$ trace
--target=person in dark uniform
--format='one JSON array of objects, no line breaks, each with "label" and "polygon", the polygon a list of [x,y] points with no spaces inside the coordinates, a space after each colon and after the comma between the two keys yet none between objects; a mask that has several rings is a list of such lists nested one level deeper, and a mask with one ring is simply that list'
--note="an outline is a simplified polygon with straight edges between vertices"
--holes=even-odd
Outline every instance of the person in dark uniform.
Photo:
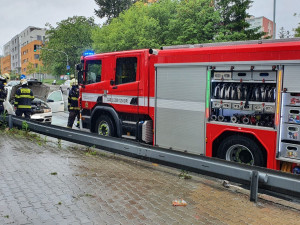
[{"label": "person in dark uniform", "polygon": [[4,87],[5,87],[6,83],[6,79],[2,76],[0,76],[0,115],[4,113],[4,108],[3,103],[6,99],[7,93]]},{"label": "person in dark uniform", "polygon": [[77,84],[75,79],[73,79],[71,83],[72,85],[72,87],[70,91],[69,90],[68,102],[68,106],[69,114],[67,127],[70,128],[72,128],[74,122],[76,117],[77,117],[77,125],[75,126],[79,127],[80,119],[80,108],[78,103],[79,93],[79,88]]},{"label": "person in dark uniform", "polygon": [[30,119],[31,114],[32,110],[31,107],[31,103],[34,98],[32,90],[29,88],[28,87],[28,83],[26,79],[22,79],[21,81],[21,85],[23,85],[18,89],[17,90],[15,96],[15,100],[14,105],[16,108],[16,115],[21,117],[24,113],[25,117],[25,118]]}]

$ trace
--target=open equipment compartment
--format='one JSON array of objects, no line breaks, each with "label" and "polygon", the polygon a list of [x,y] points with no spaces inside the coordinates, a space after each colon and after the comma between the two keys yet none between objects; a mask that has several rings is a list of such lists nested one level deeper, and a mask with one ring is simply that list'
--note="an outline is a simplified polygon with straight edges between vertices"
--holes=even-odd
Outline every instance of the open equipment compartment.
[{"label": "open equipment compartment", "polygon": [[234,124],[240,124],[253,126],[270,127],[274,128],[276,90],[277,72],[274,67],[270,67],[270,70],[233,70],[229,71],[221,70],[212,70],[211,81],[211,104],[209,121]]},{"label": "open equipment compartment", "polygon": [[279,149],[278,156],[280,160],[298,163],[300,162],[300,152],[299,154],[300,148],[300,93],[296,92],[283,92],[282,95],[282,111],[280,135],[279,140]]}]

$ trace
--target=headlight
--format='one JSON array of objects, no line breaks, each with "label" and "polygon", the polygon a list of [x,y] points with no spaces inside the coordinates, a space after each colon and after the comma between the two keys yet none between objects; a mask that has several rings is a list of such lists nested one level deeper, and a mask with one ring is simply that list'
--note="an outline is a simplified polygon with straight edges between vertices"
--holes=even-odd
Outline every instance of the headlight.
[{"label": "headlight", "polygon": [[44,109],[44,113],[52,112],[51,111],[51,109]]}]

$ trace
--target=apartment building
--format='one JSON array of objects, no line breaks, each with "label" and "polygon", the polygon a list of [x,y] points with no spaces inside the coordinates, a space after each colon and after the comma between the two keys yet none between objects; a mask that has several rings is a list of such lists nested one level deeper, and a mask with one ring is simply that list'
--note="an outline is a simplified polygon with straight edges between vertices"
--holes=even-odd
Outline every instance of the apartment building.
[{"label": "apartment building", "polygon": [[39,60],[40,54],[40,50],[36,50],[38,51],[34,52],[34,46],[40,46],[42,45],[42,41],[40,40],[34,40],[25,45],[21,49],[21,73],[26,75],[32,72],[29,70],[33,68],[39,68],[37,67],[42,66],[42,61]]},{"label": "apartment building", "polygon": [[12,72],[11,71],[11,57],[10,42],[9,42],[3,46],[3,52],[4,56],[1,59],[1,74],[8,73]]},{"label": "apartment building", "polygon": [[267,34],[262,37],[268,37],[266,36],[272,37],[273,35],[273,21],[263,16],[259,17],[250,16],[252,17],[246,19],[246,20],[250,25],[249,29],[253,29],[259,27],[258,33],[259,32],[264,32]]},{"label": "apartment building", "polygon": [[[45,37],[46,29],[37,27],[29,26],[17,35],[12,38],[8,43],[4,45],[3,50],[4,48],[4,56],[1,60],[1,73],[4,73],[4,70],[10,73],[23,74],[28,75],[27,70],[28,65],[32,65],[37,69],[39,65],[43,65],[39,58],[40,51],[34,52],[34,45],[42,45],[43,42],[45,42]],[[7,59],[10,58],[10,60]],[[3,62],[3,67],[2,65]]]}]

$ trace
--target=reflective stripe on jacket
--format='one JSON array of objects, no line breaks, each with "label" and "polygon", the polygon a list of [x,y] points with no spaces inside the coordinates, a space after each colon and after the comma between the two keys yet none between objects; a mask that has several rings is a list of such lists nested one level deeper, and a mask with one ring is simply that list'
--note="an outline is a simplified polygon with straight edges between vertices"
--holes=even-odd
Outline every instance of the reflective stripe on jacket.
[{"label": "reflective stripe on jacket", "polygon": [[20,87],[16,92],[15,96],[15,100],[14,105],[19,109],[31,109],[31,103],[34,98],[32,91],[32,90],[26,87]]}]

